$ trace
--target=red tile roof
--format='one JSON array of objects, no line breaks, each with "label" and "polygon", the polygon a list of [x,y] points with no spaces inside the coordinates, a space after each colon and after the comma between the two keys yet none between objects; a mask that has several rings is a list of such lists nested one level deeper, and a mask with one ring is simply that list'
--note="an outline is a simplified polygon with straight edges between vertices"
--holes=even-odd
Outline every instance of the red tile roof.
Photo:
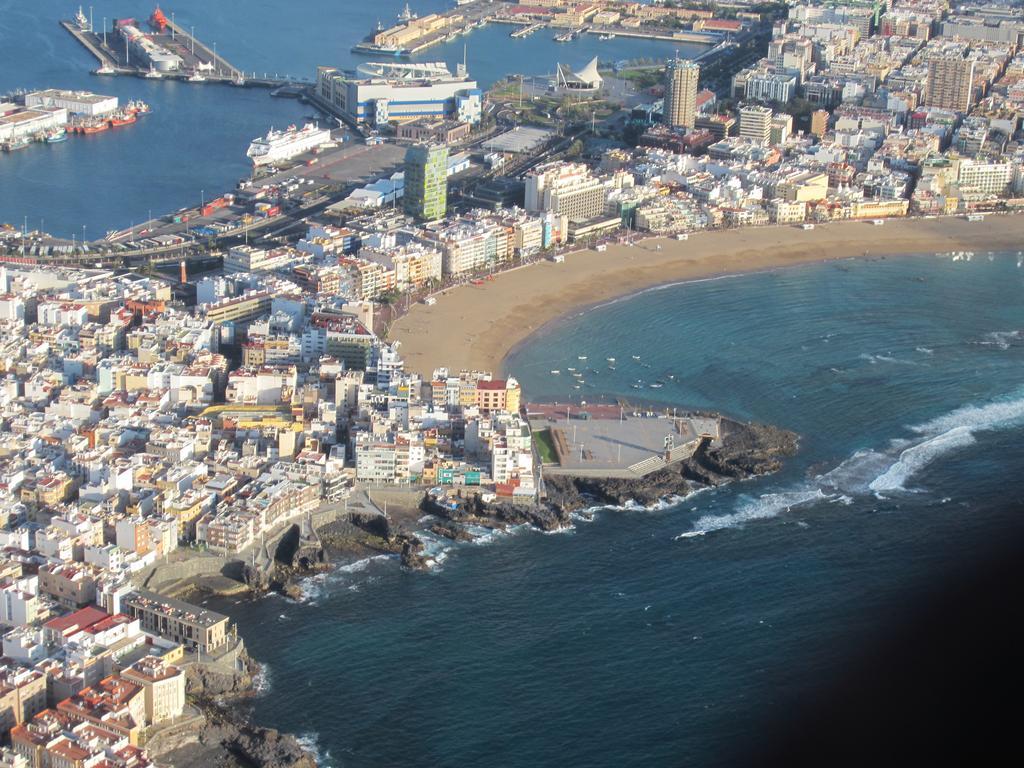
[{"label": "red tile roof", "polygon": [[108,613],[94,606],[88,606],[70,614],[50,620],[44,624],[44,628],[68,635],[70,630],[84,630],[108,618]]}]

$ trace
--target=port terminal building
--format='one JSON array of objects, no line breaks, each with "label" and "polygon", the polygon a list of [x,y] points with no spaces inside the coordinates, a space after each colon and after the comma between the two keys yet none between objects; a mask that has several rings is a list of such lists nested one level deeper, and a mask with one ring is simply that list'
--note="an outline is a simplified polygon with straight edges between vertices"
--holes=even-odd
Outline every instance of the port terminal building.
[{"label": "port terminal building", "polygon": [[124,19],[115,21],[115,27],[131,51],[153,70],[160,72],[171,72],[181,70],[184,63],[181,57],[152,40],[139,29],[134,19]]},{"label": "port terminal building", "polygon": [[321,100],[351,121],[360,124],[383,125],[393,121],[404,122],[426,118],[449,118],[472,124],[479,123],[482,111],[483,95],[476,82],[470,78],[462,66],[454,75],[444,62],[382,62],[361,64],[355,72],[346,72],[330,67],[317,67],[317,94]]},{"label": "port terminal building", "polygon": [[15,140],[25,137],[31,137],[48,130],[62,127],[68,122],[68,110],[58,107],[43,107],[27,108],[8,102],[1,102],[0,107],[0,142]]},{"label": "port terminal building", "polygon": [[107,96],[84,91],[74,91],[54,89],[49,89],[29,93],[24,96],[25,107],[36,108],[43,107],[64,109],[71,114],[95,117],[111,113],[117,110],[119,104],[117,96]]}]

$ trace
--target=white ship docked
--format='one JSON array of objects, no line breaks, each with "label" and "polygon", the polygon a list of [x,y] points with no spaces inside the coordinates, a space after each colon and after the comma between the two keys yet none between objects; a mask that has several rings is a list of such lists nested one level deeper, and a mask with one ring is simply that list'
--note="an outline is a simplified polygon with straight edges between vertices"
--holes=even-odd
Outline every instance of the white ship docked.
[{"label": "white ship docked", "polygon": [[286,160],[321,146],[331,140],[330,129],[320,129],[316,124],[308,123],[301,130],[294,125],[283,131],[270,130],[266,136],[253,139],[247,151],[247,155],[256,167]]}]

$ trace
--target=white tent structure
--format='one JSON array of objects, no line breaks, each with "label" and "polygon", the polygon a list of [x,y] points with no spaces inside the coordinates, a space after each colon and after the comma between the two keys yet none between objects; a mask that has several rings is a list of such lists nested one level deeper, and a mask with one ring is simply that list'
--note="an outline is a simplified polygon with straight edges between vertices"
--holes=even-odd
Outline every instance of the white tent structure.
[{"label": "white tent structure", "polygon": [[560,90],[589,91],[598,91],[604,81],[598,71],[598,59],[596,55],[588,64],[578,71],[573,71],[568,65],[558,64],[556,88]]}]

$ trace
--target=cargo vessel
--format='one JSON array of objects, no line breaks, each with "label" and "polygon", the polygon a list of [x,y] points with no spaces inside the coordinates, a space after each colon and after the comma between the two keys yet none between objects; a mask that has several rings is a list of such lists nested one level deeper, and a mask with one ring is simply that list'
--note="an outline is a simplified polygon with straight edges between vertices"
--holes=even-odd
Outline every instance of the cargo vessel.
[{"label": "cargo vessel", "polygon": [[272,129],[265,136],[252,140],[246,154],[256,167],[267,165],[291,158],[321,146],[331,140],[330,129],[320,129],[315,123],[307,123],[300,129],[293,125],[284,131],[276,131]]}]

